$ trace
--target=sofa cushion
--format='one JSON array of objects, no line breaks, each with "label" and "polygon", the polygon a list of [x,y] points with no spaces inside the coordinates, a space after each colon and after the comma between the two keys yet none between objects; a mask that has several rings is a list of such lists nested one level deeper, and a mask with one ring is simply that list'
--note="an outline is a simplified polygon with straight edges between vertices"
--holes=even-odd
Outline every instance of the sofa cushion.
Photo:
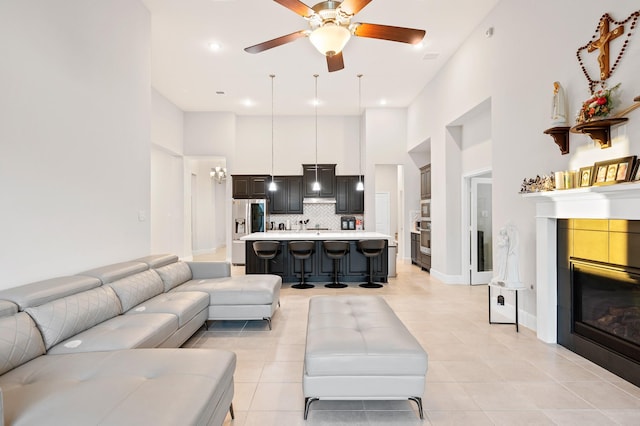
[{"label": "sofa cushion", "polygon": [[0,300],[0,317],[10,316],[16,314],[18,311],[18,307],[15,303],[5,300]]},{"label": "sofa cushion", "polygon": [[105,351],[125,349],[146,348],[153,348],[158,346],[174,333],[178,328],[178,321],[176,316],[172,314],[157,313],[144,315],[121,315],[110,319],[72,336],[49,349],[47,354],[59,354],[85,352]]},{"label": "sofa cushion", "polygon": [[186,262],[190,267],[192,274],[192,279],[201,279],[218,278],[229,277],[231,274],[231,265],[229,262],[219,261],[190,261]]},{"label": "sofa cushion", "polygon": [[107,284],[137,273],[145,271],[149,268],[147,264],[140,262],[130,261],[132,262],[123,262],[109,265],[85,271],[76,275],[89,276],[97,278],[104,284]]},{"label": "sofa cushion", "polygon": [[0,318],[0,375],[45,353],[44,343],[41,335],[32,319],[24,312],[13,315]]},{"label": "sofa cushion", "polygon": [[173,263],[177,262],[179,260],[178,256],[171,254],[161,254],[157,255],[152,255],[143,257],[135,260],[135,261],[140,262],[146,263],[150,268],[157,268]]},{"label": "sofa cushion", "polygon": [[120,303],[113,289],[106,287],[100,287],[49,302],[40,306],[27,308],[26,312],[34,319],[43,337],[47,350],[58,343],[78,333],[117,315],[121,312]]},{"label": "sofa cushion", "polygon": [[177,286],[186,282],[192,279],[192,273],[187,263],[183,262],[177,262],[155,269],[162,279],[165,287],[165,292],[170,290]]},{"label": "sofa cushion", "polygon": [[70,425],[209,425],[215,411],[227,412],[233,390],[233,376],[236,360],[234,352],[211,349],[138,349],[132,350],[42,356],[0,377],[0,386],[3,391],[6,424],[35,425],[65,424]]},{"label": "sofa cushion", "polygon": [[133,307],[159,294],[163,293],[164,289],[164,285],[159,275],[154,270],[148,270],[135,274],[107,284],[109,287],[113,288],[119,299],[122,307],[122,311],[126,312]]},{"label": "sofa cushion", "polygon": [[55,300],[64,297],[84,291],[99,287],[101,284],[100,280],[94,277],[82,276],[67,276],[63,277],[58,277],[32,283],[4,290],[0,292],[0,298],[14,302],[19,306],[20,310],[24,310],[29,307],[38,306]]},{"label": "sofa cushion", "polygon": [[177,292],[186,291],[202,291],[208,293],[210,297],[210,305],[269,305],[279,298],[281,283],[281,277],[274,275],[270,275],[256,274],[212,279],[198,280],[192,280],[172,290]]},{"label": "sofa cushion", "polygon": [[156,296],[127,311],[126,315],[157,313],[168,313],[176,315],[178,319],[178,327],[181,328],[202,311],[208,308],[209,304],[209,294],[202,292],[195,292],[177,292],[163,293]]}]

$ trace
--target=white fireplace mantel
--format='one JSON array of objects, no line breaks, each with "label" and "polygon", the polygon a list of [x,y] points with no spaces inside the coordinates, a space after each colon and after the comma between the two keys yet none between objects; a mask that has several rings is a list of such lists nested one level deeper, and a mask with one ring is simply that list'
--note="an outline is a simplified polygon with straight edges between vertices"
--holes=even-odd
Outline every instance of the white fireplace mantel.
[{"label": "white fireplace mantel", "polygon": [[603,219],[619,219],[640,220],[640,181],[621,184],[522,194],[523,198],[532,199],[536,204],[536,263],[537,335],[539,339],[549,343],[557,343],[557,219],[576,218]]}]

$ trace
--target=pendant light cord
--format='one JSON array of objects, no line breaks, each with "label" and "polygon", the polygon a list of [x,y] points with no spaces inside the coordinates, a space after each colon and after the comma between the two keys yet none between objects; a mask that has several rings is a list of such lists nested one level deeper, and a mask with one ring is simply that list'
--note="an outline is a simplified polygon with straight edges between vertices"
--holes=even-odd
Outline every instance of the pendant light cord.
[{"label": "pendant light cord", "polygon": [[271,183],[273,186],[274,178],[273,174],[274,170],[274,81],[275,75],[270,73],[271,83]]},{"label": "pendant light cord", "polygon": [[315,82],[315,97],[314,101],[315,109],[315,163],[315,179],[317,185],[318,183],[318,102],[319,104],[318,95],[318,74],[314,74]]},{"label": "pendant light cord", "polygon": [[361,165],[362,161],[362,150],[361,146],[362,142],[362,124],[361,101],[361,83],[363,74],[358,74],[358,110],[359,120],[358,124],[359,132],[359,182],[362,183],[362,169]]}]

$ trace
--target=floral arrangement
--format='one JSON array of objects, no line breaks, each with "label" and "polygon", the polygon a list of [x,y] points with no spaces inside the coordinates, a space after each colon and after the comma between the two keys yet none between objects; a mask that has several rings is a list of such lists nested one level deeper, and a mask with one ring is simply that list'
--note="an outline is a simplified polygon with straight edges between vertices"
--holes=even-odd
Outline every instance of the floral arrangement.
[{"label": "floral arrangement", "polygon": [[590,121],[596,118],[603,118],[609,116],[614,106],[613,92],[619,88],[620,84],[619,83],[610,89],[603,88],[593,93],[591,97],[583,103],[580,109],[576,120],[578,124]]}]

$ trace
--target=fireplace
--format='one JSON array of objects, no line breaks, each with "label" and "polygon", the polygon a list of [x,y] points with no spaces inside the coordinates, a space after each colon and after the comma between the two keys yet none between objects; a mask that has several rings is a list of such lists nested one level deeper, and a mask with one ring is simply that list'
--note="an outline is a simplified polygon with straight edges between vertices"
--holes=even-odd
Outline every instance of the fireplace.
[{"label": "fireplace", "polygon": [[572,220],[558,220],[557,236],[558,274],[557,284],[558,304],[558,343],[635,384],[640,386],[640,269],[639,265],[640,233],[634,232],[640,229],[640,221],[612,220]]}]

